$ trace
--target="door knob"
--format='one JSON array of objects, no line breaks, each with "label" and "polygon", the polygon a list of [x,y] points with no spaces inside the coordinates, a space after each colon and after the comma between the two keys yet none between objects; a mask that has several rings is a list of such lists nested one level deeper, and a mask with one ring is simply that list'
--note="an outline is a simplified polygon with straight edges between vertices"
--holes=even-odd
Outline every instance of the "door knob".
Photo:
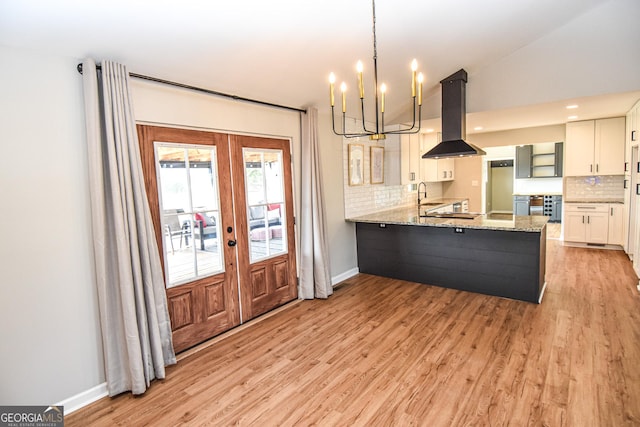
[{"label": "door knob", "polygon": [[233,247],[236,246],[237,243],[236,240],[228,240],[227,244],[228,244],[229,247]]}]

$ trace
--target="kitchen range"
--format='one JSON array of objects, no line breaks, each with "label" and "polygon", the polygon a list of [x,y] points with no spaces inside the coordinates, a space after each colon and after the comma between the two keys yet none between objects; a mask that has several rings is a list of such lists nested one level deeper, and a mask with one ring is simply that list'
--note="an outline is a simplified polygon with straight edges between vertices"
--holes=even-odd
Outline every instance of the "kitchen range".
[{"label": "kitchen range", "polygon": [[418,207],[403,207],[348,219],[356,224],[358,263],[360,272],[449,288],[486,294],[537,303],[541,301],[545,285],[546,228],[548,217],[544,216],[487,215],[465,212],[436,212],[443,206],[451,206],[457,202],[462,205],[466,200],[447,200],[423,201]]}]

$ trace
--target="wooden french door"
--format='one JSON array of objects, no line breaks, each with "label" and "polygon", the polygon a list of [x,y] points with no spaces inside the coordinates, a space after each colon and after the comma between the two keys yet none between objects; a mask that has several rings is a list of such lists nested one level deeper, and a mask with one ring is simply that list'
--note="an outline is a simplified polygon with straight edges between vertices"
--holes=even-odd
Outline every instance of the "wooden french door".
[{"label": "wooden french door", "polygon": [[230,139],[232,153],[234,194],[238,235],[238,261],[243,320],[251,319],[297,297],[297,288],[292,186],[290,145],[288,140],[260,138],[256,137],[232,135]]},{"label": "wooden french door", "polygon": [[178,352],[204,341],[241,323],[297,297],[294,227],[289,141],[235,136],[219,133],[139,125],[138,132],[146,190],[164,270],[169,313],[172,325],[174,348]]}]

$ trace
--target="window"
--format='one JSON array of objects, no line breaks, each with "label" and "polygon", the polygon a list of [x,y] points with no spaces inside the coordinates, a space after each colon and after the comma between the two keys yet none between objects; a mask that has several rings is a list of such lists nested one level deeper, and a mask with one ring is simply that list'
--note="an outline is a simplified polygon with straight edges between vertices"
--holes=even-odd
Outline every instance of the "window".
[{"label": "window", "polygon": [[220,246],[220,208],[216,151],[215,147],[155,142],[157,179],[160,200],[166,280],[169,287],[218,273],[224,270],[223,255]]}]

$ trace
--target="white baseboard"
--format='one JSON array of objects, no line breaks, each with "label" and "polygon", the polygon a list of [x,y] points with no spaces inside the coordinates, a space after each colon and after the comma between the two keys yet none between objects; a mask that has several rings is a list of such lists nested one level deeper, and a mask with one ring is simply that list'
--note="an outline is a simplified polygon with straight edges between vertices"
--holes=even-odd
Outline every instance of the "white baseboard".
[{"label": "white baseboard", "polygon": [[341,282],[350,278],[360,273],[358,268],[354,268],[331,278],[333,287],[334,285],[334,287]]},{"label": "white baseboard", "polygon": [[105,382],[83,392],[77,394],[62,401],[55,404],[57,406],[64,406],[64,414],[67,415],[102,398],[108,396],[107,384]]}]

